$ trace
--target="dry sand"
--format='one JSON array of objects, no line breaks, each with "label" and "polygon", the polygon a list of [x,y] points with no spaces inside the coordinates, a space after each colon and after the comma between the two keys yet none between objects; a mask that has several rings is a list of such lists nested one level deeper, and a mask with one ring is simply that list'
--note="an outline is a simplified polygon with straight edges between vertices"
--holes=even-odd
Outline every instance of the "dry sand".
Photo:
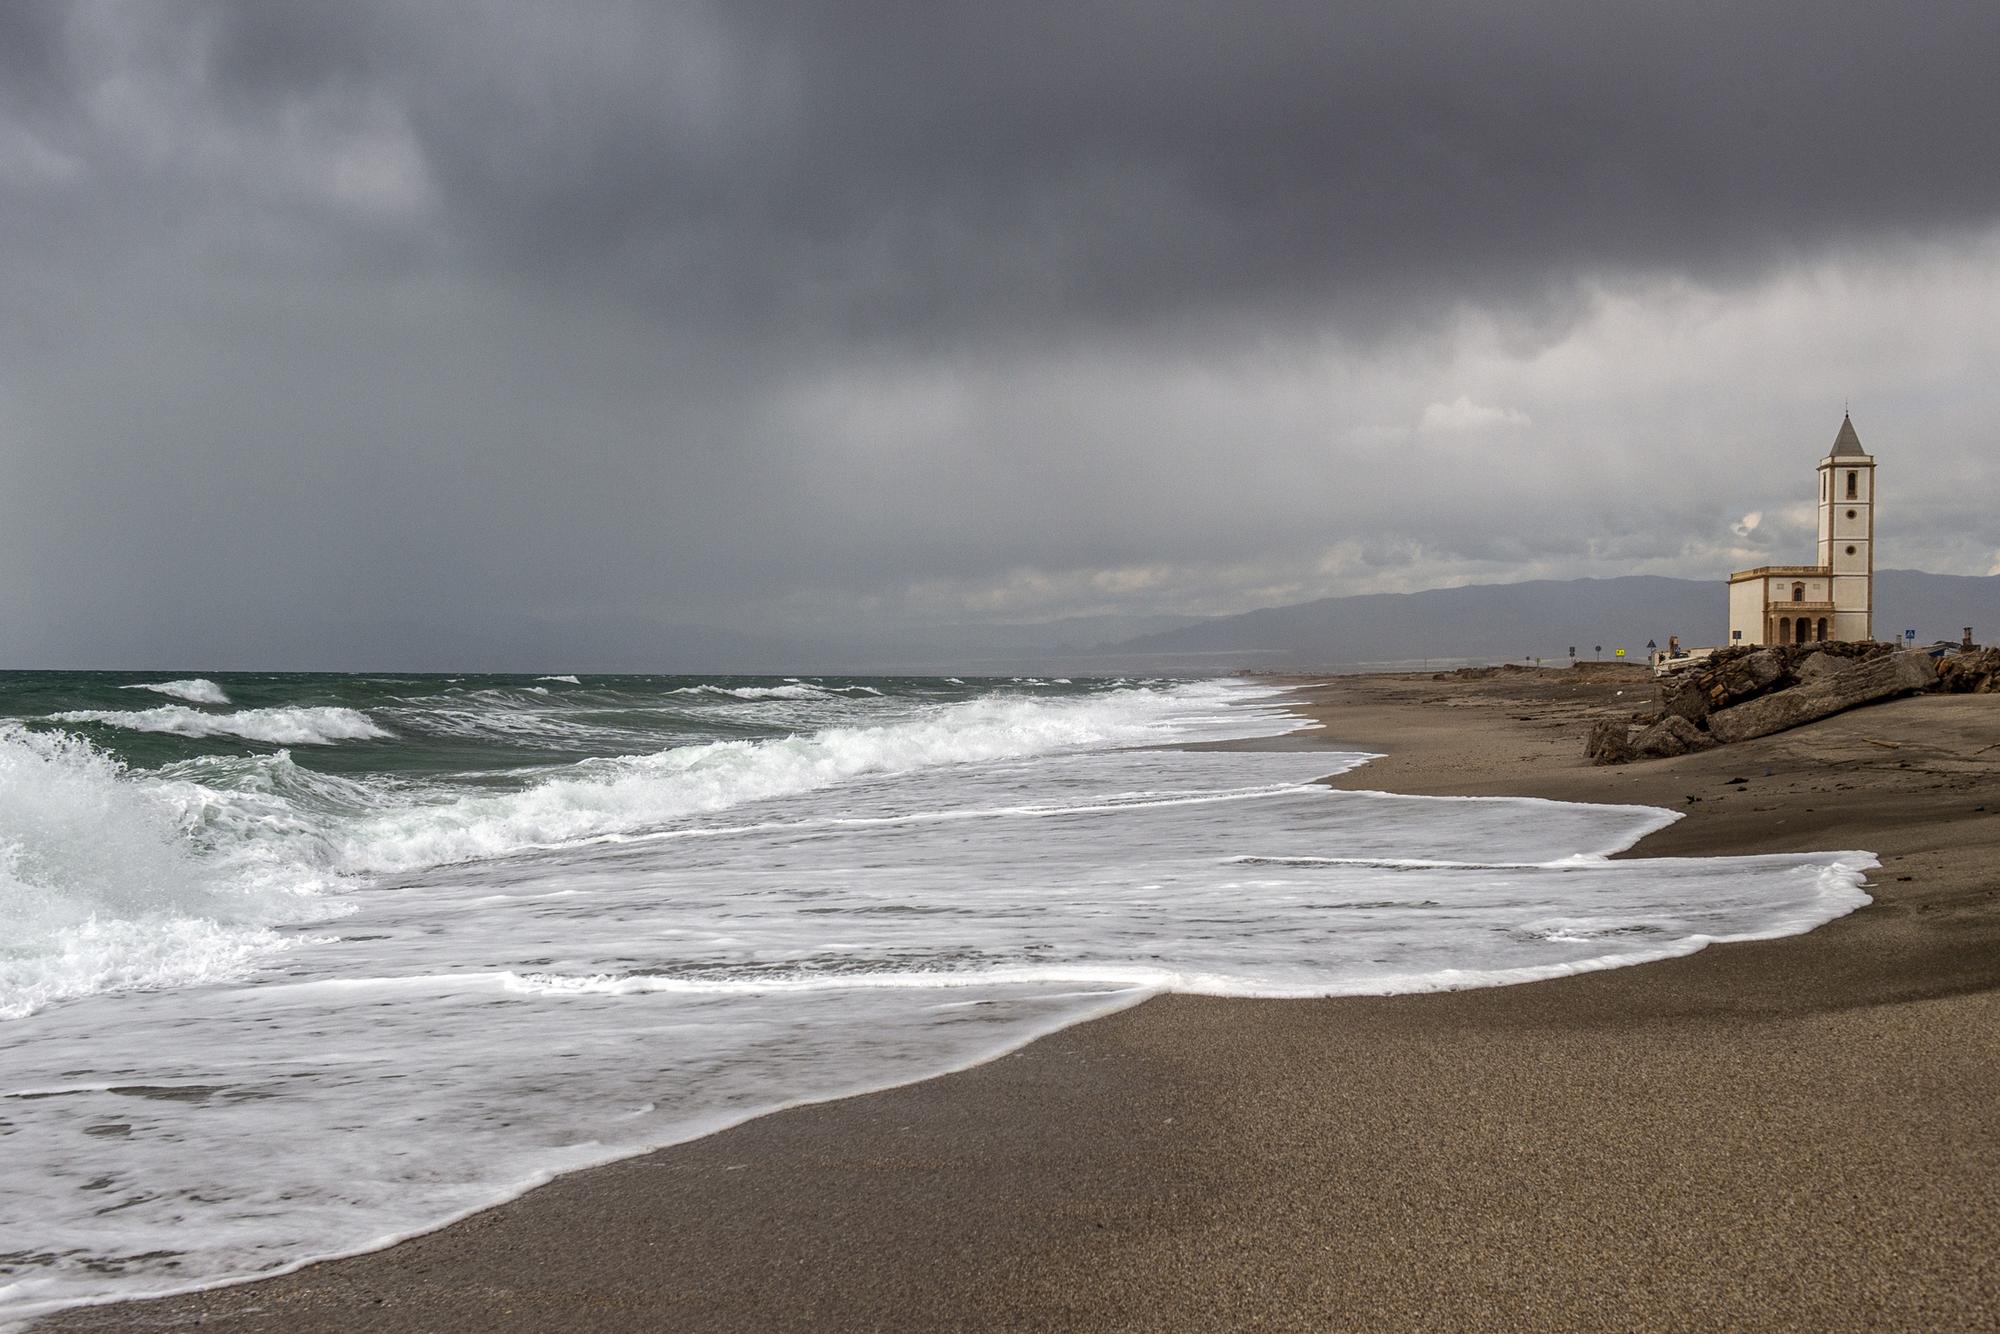
[{"label": "dry sand", "polygon": [[1873,906],[1801,938],[1714,947],[1684,959],[1514,987],[1410,997],[1285,1002],[1162,997],[958,1075],[764,1118],[706,1139],[565,1178],[502,1207],[392,1249],[237,1288],[64,1315],[51,1328],[387,1329],[1162,1328],[2000,1328],[2000,695],[1910,698],[1722,751],[1604,770],[1580,761],[1586,720],[1651,690],[1640,672],[1549,671],[1441,681],[1421,676],[1343,678],[1303,693],[1334,741],[1388,752],[1336,785],[1426,793],[1518,794],[1667,805],[1691,816],[1644,842],[1638,856],[1861,848],[1881,853]]}]

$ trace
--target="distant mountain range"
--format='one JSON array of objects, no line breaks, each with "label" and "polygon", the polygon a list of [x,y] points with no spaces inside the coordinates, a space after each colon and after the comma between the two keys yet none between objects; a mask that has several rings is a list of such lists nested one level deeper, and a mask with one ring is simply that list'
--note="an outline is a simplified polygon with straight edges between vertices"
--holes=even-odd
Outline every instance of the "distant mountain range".
[{"label": "distant mountain range", "polygon": [[[1604,579],[1546,580],[1334,598],[1252,611],[1102,645],[1087,655],[1096,670],[1155,671],[1350,667],[1375,663],[1420,662],[1424,659],[1502,661],[1565,659],[1572,646],[1581,657],[1612,657],[1619,646],[1641,658],[1649,640],[1664,645],[1672,634],[1689,646],[1724,644],[1727,633],[1726,587],[1722,581],[1628,576]],[[1877,571],[1875,629],[1884,640],[1915,628],[1920,643],[1957,638],[1969,624],[1984,643],[2000,640],[2000,576],[1952,576],[1905,570]]]},{"label": "distant mountain range", "polygon": [[[264,669],[330,664],[342,669],[475,670],[784,674],[1037,675],[1193,675],[1256,669],[1326,670],[1378,666],[1565,659],[1572,645],[1582,657],[1612,658],[1619,647],[1640,658],[1648,641],[1679,635],[1686,646],[1720,644],[1726,636],[1726,589],[1722,581],[1630,576],[1605,579],[1549,580],[1331,598],[1219,617],[1113,615],[1015,624],[941,623],[843,638],[754,635],[710,626],[654,624],[607,613],[489,627],[469,653],[461,635],[441,643],[420,623],[399,627],[410,649],[392,661],[347,661],[342,646],[357,634],[333,621],[316,624],[317,641],[301,626],[295,641],[310,648],[304,663],[267,662],[240,645],[203,653],[178,651],[162,661],[188,666]],[[1877,573],[1876,633],[1886,640],[1914,627],[1921,642],[1957,637],[1969,623],[1984,642],[2000,642],[2000,576],[1967,577],[1888,569]],[[550,643],[591,644],[589,651],[549,652]]]}]

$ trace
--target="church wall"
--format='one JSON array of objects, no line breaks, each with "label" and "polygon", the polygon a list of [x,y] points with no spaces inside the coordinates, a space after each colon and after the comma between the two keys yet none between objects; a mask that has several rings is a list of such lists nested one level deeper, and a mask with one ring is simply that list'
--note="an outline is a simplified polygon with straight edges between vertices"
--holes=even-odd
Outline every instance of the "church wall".
[{"label": "church wall", "polygon": [[[1731,643],[1754,645],[1763,643],[1764,607],[1765,584],[1758,580],[1745,580],[1730,584],[1730,617]],[[1742,637],[1736,637],[1739,630]]]},{"label": "church wall", "polygon": [[[1830,580],[1823,577],[1797,576],[1774,576],[1765,581],[1766,596],[1774,609],[1796,600],[1811,603],[1825,602],[1835,600]],[[1803,598],[1794,599],[1795,587],[1802,584],[1804,588]]]}]

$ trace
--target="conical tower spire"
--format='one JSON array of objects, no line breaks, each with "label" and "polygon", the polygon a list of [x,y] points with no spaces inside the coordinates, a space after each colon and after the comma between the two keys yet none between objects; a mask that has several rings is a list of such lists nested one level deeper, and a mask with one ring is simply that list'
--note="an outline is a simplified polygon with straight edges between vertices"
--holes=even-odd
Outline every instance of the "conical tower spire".
[{"label": "conical tower spire", "polygon": [[1858,456],[1866,456],[1849,414],[1844,413],[1843,422],[1838,432],[1829,457]]}]

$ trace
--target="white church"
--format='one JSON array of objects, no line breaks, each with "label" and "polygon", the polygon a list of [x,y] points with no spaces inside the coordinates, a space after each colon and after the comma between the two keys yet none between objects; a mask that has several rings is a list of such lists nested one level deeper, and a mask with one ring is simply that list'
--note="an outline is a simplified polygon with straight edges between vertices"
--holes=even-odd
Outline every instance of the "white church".
[{"label": "white church", "polygon": [[1872,608],[1875,460],[1864,451],[1850,417],[1845,416],[1829,454],[1818,463],[1819,483],[1817,564],[1809,566],[1766,566],[1735,572],[1729,576],[1730,643],[1760,645],[1872,639]]}]

